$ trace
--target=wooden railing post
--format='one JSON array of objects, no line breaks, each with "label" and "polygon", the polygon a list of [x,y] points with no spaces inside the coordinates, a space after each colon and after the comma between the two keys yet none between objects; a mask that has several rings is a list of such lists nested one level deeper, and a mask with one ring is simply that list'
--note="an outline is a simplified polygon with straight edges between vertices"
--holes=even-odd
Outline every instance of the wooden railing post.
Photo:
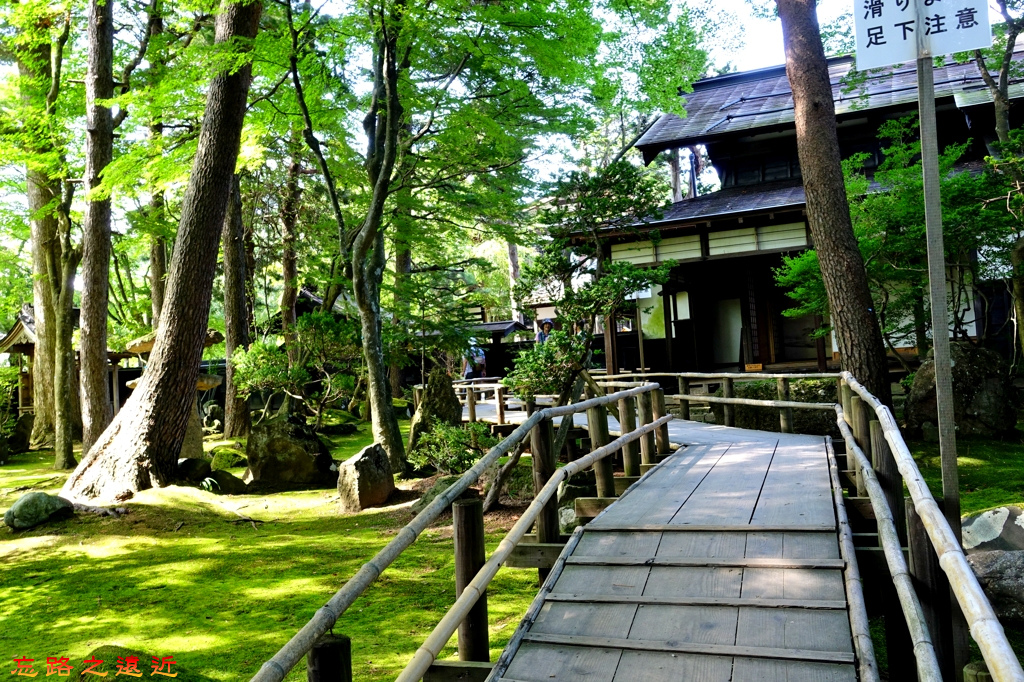
[{"label": "wooden railing post", "polygon": [[422,400],[423,392],[424,390],[422,386],[415,386],[413,389],[413,393],[414,411],[417,410]]},{"label": "wooden railing post", "polygon": [[468,422],[473,423],[477,422],[476,407],[476,392],[472,385],[468,385],[466,391],[466,403],[468,410]]},{"label": "wooden railing post", "polygon": [[350,638],[344,635],[324,634],[317,640],[309,651],[307,657],[307,682],[353,682]]},{"label": "wooden railing post", "polygon": [[[485,563],[485,536],[482,499],[476,498],[455,501],[452,506],[455,560],[456,599],[460,596]],[[489,662],[489,648],[487,596],[484,592],[459,626],[458,635],[459,660]]]},{"label": "wooden railing post", "polygon": [[[734,405],[728,404],[724,404],[724,425],[730,427],[735,425],[735,409]],[[734,381],[730,378],[725,378],[723,381],[723,397],[728,398],[734,398]]]},{"label": "wooden railing post", "polygon": [[[601,405],[587,409],[587,419],[592,451],[604,446],[610,442],[606,409]],[[598,497],[615,497],[614,476],[611,458],[606,457],[594,462],[593,467],[595,472],[597,492]]]},{"label": "wooden railing post", "polygon": [[[869,432],[867,410],[862,400],[859,396],[851,394],[849,399],[850,411],[846,419],[850,426],[857,444],[865,454],[865,456],[869,456],[871,452],[869,441]],[[855,459],[854,466],[856,474],[857,497],[867,497],[867,490],[862,468]]]},{"label": "wooden railing post", "polygon": [[853,393],[851,389],[844,380],[841,380],[840,395],[840,402],[843,409],[845,422],[852,427],[851,400]]},{"label": "wooden railing post", "polygon": [[[618,401],[618,414],[620,426],[620,435],[628,433],[636,429],[637,425],[636,405],[632,398],[623,398]],[[639,476],[641,460],[638,443],[634,440],[623,447],[624,472],[626,476]]]},{"label": "wooden railing post", "polygon": [[884,432],[880,422],[876,418],[869,421],[872,465],[881,486],[885,494],[888,505],[891,510],[901,545],[906,545],[907,539],[907,530],[903,478],[899,471],[894,457],[888,443],[884,437]]},{"label": "wooden railing post", "polygon": [[[691,420],[689,400],[680,399],[680,415],[683,420]],[[681,395],[689,395],[689,379],[684,377],[678,377],[678,393]]]},{"label": "wooden railing post", "polygon": [[500,386],[495,389],[495,395],[497,414],[497,422],[499,425],[505,423],[505,386]]},{"label": "wooden railing post", "polygon": [[959,608],[951,602],[950,586],[924,525],[912,501],[905,501],[909,556],[908,567],[913,579],[942,674],[943,680],[958,680],[957,673],[961,674],[967,661],[956,661],[953,633],[953,617],[952,608]]},{"label": "wooden railing post", "polygon": [[[657,454],[662,455],[667,455],[671,453],[669,437],[668,424],[663,424],[655,430],[655,437],[657,450]],[[653,416],[655,420],[659,419],[667,414],[664,391],[659,388],[652,391],[652,400]]]},{"label": "wooden railing post", "polygon": [[[554,451],[555,440],[553,422],[549,419],[544,419],[532,428],[531,437],[532,470],[535,495],[539,494],[555,471],[557,455]],[[545,505],[538,516],[535,525],[538,543],[557,543],[560,534],[557,501],[557,497],[552,497]],[[539,569],[539,579],[542,584],[550,570]],[[565,419],[572,419],[568,415]]]},{"label": "wooden railing post", "polygon": [[[653,422],[653,402],[649,391],[641,393],[637,396],[638,414],[638,426],[643,426]],[[647,433],[640,438],[641,458],[641,464],[656,464],[654,437],[652,433]]]},{"label": "wooden railing post", "polygon": [[[780,422],[780,428],[782,433],[793,433],[793,408],[788,407],[786,408],[779,408]],[[781,401],[791,401],[790,382],[789,378],[779,378],[777,381],[777,387],[778,399]]]}]

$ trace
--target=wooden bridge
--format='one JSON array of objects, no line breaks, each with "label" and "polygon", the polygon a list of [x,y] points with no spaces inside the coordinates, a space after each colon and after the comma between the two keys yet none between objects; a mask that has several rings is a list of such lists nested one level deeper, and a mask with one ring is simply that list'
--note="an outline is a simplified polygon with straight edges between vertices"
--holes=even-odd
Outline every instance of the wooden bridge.
[{"label": "wooden bridge", "polygon": [[[871,636],[846,499],[872,518],[876,556],[885,562],[870,590],[884,595],[891,679],[953,680],[965,661],[948,629],[959,627],[949,611],[950,589],[995,681],[1024,682],[1024,671],[906,445],[890,412],[848,373],[842,374],[836,404],[791,402],[785,376],[778,377],[779,401],[734,398],[729,384],[723,397],[689,395],[684,374],[679,377],[682,420],[666,413],[665,396],[656,382],[605,382],[606,387],[627,389],[578,403],[514,414],[500,389],[494,388],[494,418],[506,436],[369,560],[252,679],[258,682],[279,682],[306,656],[309,681],[351,680],[350,649],[326,634],[366,588],[490,466],[530,442],[536,498],[485,562],[480,501],[454,505],[457,598],[396,681],[577,682],[744,681],[878,681]],[[543,581],[539,593],[496,663],[488,662],[486,589],[502,565],[539,567]],[[725,403],[727,424],[734,404],[778,408],[782,433],[752,431],[687,421],[689,400]],[[576,499],[576,513],[586,522],[568,538],[560,537],[555,494],[559,485],[587,469],[593,469],[599,497]],[[834,410],[845,453],[837,456],[828,437],[792,435],[792,408]],[[561,468],[554,460],[566,438],[586,425],[586,440]],[[904,483],[913,502],[906,509],[913,572],[908,566],[901,536]],[[469,390],[466,399],[470,419],[488,419],[488,405]],[[461,662],[435,660],[457,630]],[[612,454],[621,453],[624,476],[613,476]]]}]

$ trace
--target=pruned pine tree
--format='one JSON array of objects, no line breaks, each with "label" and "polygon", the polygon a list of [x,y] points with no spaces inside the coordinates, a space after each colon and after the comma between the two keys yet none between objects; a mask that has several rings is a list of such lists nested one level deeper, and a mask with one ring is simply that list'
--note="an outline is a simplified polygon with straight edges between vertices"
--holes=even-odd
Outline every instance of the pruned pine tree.
[{"label": "pruned pine tree", "polygon": [[[235,55],[210,82],[194,163],[181,210],[178,233],[170,264],[164,311],[154,350],[139,387],[67,481],[61,493],[72,500],[126,500],[145,488],[166,485],[175,479],[177,461],[190,412],[195,409],[195,393],[209,313],[219,242],[231,192],[251,77],[251,64]],[[260,2],[236,3],[224,0],[216,21],[215,41],[225,50],[248,50],[257,33],[262,9]]]}]

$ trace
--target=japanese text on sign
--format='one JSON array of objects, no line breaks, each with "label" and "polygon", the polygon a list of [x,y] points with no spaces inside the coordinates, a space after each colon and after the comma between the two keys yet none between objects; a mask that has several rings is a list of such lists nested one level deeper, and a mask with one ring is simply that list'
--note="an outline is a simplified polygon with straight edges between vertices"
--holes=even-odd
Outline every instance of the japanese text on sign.
[{"label": "japanese text on sign", "polygon": [[988,6],[986,0],[855,0],[854,9],[857,45],[857,68],[861,70],[914,61],[919,57],[919,41],[929,57],[987,47],[991,45],[991,32],[988,14]]}]

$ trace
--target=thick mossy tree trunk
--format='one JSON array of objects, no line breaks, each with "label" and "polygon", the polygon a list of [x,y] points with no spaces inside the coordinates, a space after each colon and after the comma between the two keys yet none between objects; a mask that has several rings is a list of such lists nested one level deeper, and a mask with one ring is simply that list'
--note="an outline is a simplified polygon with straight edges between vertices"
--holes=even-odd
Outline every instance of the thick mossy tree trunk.
[{"label": "thick mossy tree trunk", "polygon": [[231,196],[223,226],[222,241],[224,280],[225,350],[226,369],[224,438],[245,438],[249,434],[251,423],[248,401],[240,396],[234,377],[232,356],[237,348],[247,349],[250,342],[246,301],[246,276],[243,221],[239,177],[235,175]]},{"label": "thick mossy tree trunk", "polygon": [[807,215],[829,301],[831,317],[843,365],[884,403],[891,404],[891,389],[883,340],[876,316],[861,252],[853,231],[842,172],[832,91],[813,0],[776,0],[783,27],[787,72],[793,94],[799,159],[806,196]]},{"label": "thick mossy tree trunk", "polygon": [[86,167],[85,180],[86,200],[82,242],[82,280],[80,330],[82,437],[82,451],[87,452],[109,424],[113,414],[108,383],[107,328],[111,235],[111,203],[109,198],[99,198],[92,195],[100,183],[100,175],[113,158],[113,119],[110,108],[100,103],[113,98],[113,3],[106,0],[91,0],[88,27],[88,64],[86,80]]},{"label": "thick mossy tree trunk", "polygon": [[[195,409],[195,393],[206,333],[220,237],[232,187],[251,76],[250,64],[216,75],[210,85],[196,155],[183,202],[176,244],[172,255],[162,318],[151,358],[138,388],[65,484],[61,495],[76,501],[116,501],[131,498],[139,490],[168,484],[176,478],[176,465],[191,410]],[[259,2],[237,3],[223,0],[216,23],[216,43],[233,43],[243,49],[257,34],[262,7]]]}]

